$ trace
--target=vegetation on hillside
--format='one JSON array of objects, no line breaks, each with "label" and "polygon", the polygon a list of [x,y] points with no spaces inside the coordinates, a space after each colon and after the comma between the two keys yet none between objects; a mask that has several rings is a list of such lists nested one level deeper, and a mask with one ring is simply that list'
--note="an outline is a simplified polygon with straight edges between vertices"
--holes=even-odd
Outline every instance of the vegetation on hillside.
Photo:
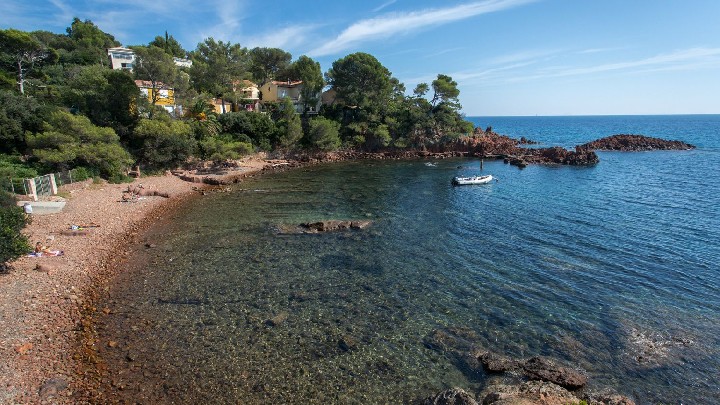
[{"label": "vegetation on hillside", "polygon": [[[331,151],[340,148],[352,148],[371,151],[393,148],[423,148],[471,131],[473,126],[461,116],[456,82],[442,73],[430,84],[420,84],[411,95],[406,95],[405,88],[379,60],[366,53],[355,53],[338,59],[324,75],[318,62],[303,54],[294,61],[291,54],[281,49],[260,47],[248,49],[238,44],[207,38],[190,51],[185,50],[172,35],[165,32],[144,45],[128,45],[137,54],[133,72],[111,69],[106,49],[121,45],[111,34],[103,32],[92,21],[75,18],[63,34],[44,31],[25,32],[13,29],[0,29],[0,161],[13,163],[4,165],[3,174],[11,177],[80,167],[107,179],[121,181],[127,167],[139,164],[152,171],[171,168],[200,159],[220,162],[256,151]],[[265,112],[261,114],[243,111],[244,98],[242,80],[251,80],[261,85],[269,80],[302,81],[300,100],[295,106],[289,99],[263,103]],[[156,104],[161,86],[172,86],[176,105],[182,106],[183,115],[172,117]],[[331,89],[331,101],[318,111],[319,96],[323,89]],[[137,79],[146,81],[152,90],[150,98],[142,95],[135,83]],[[226,114],[215,114],[211,99],[222,99]],[[174,58],[190,58],[192,67],[177,67]]]}]

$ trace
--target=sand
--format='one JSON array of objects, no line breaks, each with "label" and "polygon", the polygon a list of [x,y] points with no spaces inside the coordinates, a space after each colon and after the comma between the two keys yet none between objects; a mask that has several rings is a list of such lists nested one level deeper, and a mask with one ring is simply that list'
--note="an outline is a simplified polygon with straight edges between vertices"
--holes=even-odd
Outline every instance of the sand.
[{"label": "sand", "polygon": [[[128,253],[130,244],[143,232],[172,211],[173,207],[194,195],[200,198],[199,184],[185,181],[169,173],[163,176],[143,177],[129,184],[95,184],[91,181],[73,184],[60,192],[68,201],[61,213],[33,216],[33,222],[23,231],[33,244],[39,240],[54,250],[62,250],[64,254],[58,257],[23,257],[12,263],[13,269],[9,274],[0,275],[0,397],[0,404],[74,403],[73,391],[78,389],[78,343],[83,337],[83,309],[92,305],[92,294],[110,280]],[[214,176],[236,179],[256,173],[276,163],[258,157],[240,162],[239,166]],[[140,197],[136,202],[121,202],[123,190],[141,185],[146,192],[168,193],[169,198],[158,196]],[[71,225],[98,225],[72,232]],[[208,174],[183,173],[185,178],[196,176],[204,177]]]}]

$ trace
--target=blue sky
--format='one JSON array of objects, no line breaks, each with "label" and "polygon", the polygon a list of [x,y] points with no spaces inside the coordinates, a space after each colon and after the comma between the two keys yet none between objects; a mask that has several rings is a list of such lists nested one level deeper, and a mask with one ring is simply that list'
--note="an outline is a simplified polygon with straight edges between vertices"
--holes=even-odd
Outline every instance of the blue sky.
[{"label": "blue sky", "polygon": [[296,57],[307,54],[320,62],[325,72],[335,60],[357,51],[372,53],[411,91],[418,82],[430,82],[439,73],[451,75],[459,84],[463,111],[468,115],[564,115],[720,113],[720,0],[484,0],[478,1],[382,0],[289,1],[213,0],[3,0],[0,4],[0,27],[31,31],[41,29],[62,33],[75,16],[95,22],[101,29],[112,34],[125,45],[145,44],[167,30],[190,51],[207,36],[248,46],[282,47]]}]

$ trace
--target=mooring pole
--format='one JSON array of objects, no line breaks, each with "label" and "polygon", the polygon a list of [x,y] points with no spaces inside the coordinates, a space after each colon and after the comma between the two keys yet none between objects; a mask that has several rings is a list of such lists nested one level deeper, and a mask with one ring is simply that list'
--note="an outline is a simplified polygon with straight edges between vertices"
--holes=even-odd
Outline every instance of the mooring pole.
[{"label": "mooring pole", "polygon": [[481,159],[480,164],[480,169],[482,172],[483,168],[483,159]]}]

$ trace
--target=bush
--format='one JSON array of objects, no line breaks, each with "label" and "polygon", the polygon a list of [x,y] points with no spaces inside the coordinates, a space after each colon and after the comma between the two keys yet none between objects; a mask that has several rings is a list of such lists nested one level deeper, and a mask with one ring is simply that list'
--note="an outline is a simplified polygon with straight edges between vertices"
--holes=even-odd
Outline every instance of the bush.
[{"label": "bush", "polygon": [[168,117],[160,116],[152,119],[142,119],[135,130],[135,135],[142,145],[140,156],[142,162],[151,170],[171,169],[176,167],[187,160],[195,151],[197,144],[195,140],[193,130],[189,124],[179,121],[173,121]]},{"label": "bush", "polygon": [[7,262],[15,259],[31,251],[31,246],[26,236],[21,233],[21,231],[29,221],[21,207],[4,207],[0,209],[0,272],[7,272]]},{"label": "bush", "polygon": [[340,124],[334,121],[322,117],[318,117],[311,120],[309,124],[309,136],[310,146],[325,151],[332,151],[338,149],[341,144],[339,133]]},{"label": "bush", "polygon": [[98,127],[92,124],[89,119],[83,116],[76,116],[66,112],[58,111],[51,115],[45,131],[34,135],[28,135],[27,140],[28,145],[32,150],[34,159],[52,171],[61,171],[71,167],[79,166],[86,167],[99,172],[101,176],[108,177],[124,172],[125,168],[133,162],[129,153],[120,145],[118,136],[112,128]]}]

